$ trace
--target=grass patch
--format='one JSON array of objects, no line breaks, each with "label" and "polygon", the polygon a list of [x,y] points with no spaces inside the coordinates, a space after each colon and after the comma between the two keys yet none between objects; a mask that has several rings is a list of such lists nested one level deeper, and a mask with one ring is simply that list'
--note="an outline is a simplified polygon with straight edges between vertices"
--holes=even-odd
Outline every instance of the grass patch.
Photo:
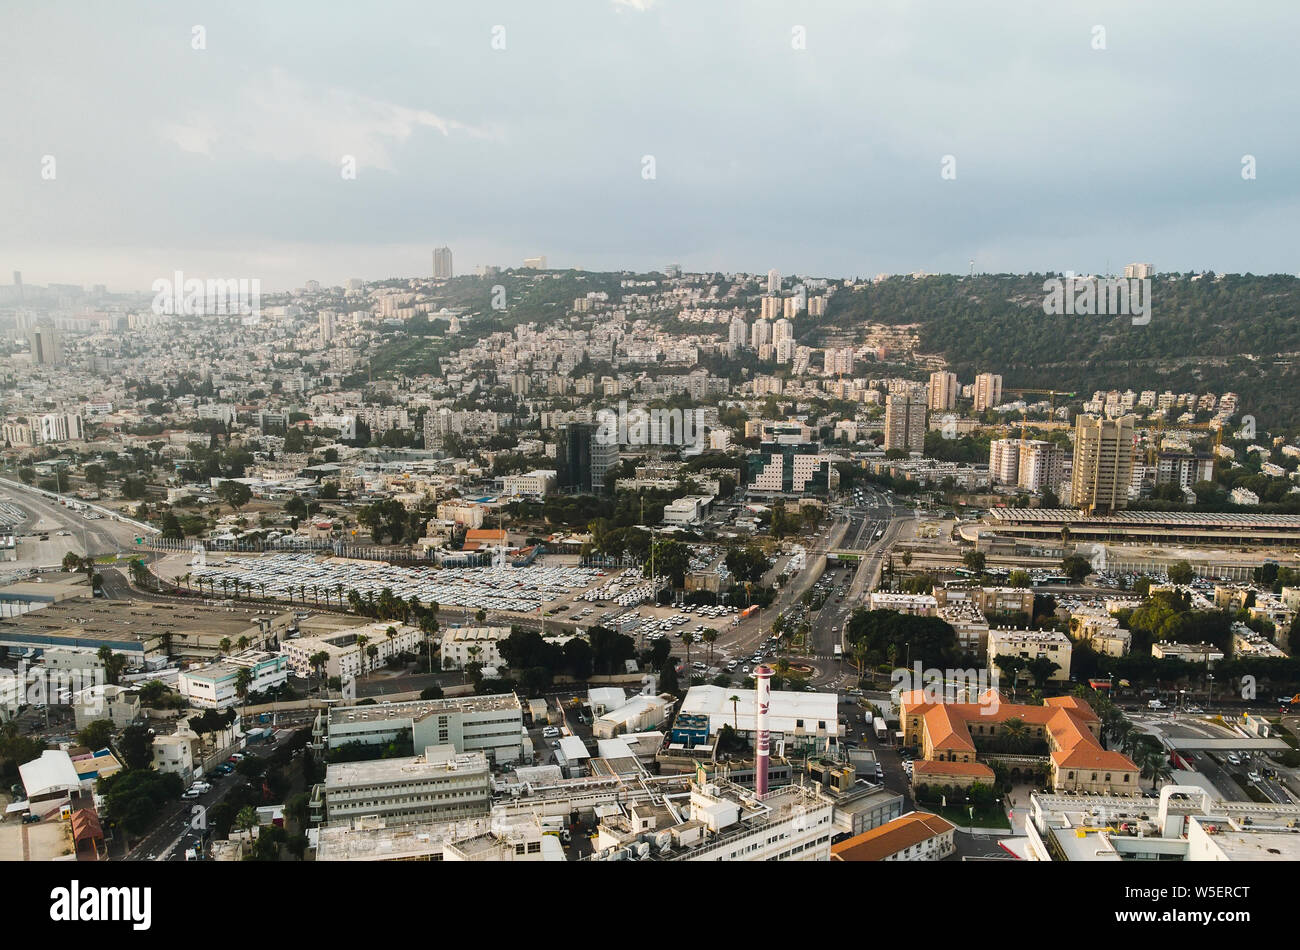
[{"label": "grass patch", "polygon": [[1011,827],[1006,815],[998,805],[984,810],[975,809],[973,823],[971,815],[966,806],[955,806],[942,807],[937,803],[918,802],[916,809],[937,814],[959,827],[981,827],[1007,829]]},{"label": "grass patch", "polygon": [[1269,803],[1270,799],[1266,796],[1243,775],[1239,773],[1232,773],[1233,779],[1246,793],[1250,800],[1259,803]]},{"label": "grass patch", "polygon": [[1300,748],[1300,742],[1295,735],[1283,726],[1279,720],[1273,721],[1272,731],[1293,749]]}]

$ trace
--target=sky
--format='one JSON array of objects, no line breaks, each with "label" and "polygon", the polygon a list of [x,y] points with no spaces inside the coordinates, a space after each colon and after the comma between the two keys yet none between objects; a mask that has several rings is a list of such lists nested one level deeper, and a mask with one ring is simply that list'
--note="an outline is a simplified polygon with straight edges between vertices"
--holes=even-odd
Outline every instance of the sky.
[{"label": "sky", "polygon": [[960,0],[597,0],[302,2],[5,2],[0,22],[0,282],[19,269],[26,283],[106,283],[112,291],[145,290],[160,276],[260,278],[264,292],[349,279],[430,275],[432,248],[450,245],[458,274],[545,254],[551,267],[748,271],[832,277],[921,272],[1114,272],[1130,261],[1152,262],[1158,271],[1296,272],[1300,202],[1300,60],[1295,51],[1300,5],[1275,2]]}]

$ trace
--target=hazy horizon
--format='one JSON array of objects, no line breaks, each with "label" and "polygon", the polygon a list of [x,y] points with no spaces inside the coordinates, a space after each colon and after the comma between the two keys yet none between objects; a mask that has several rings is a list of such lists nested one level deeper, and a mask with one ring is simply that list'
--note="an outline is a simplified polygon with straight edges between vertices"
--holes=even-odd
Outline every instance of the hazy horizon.
[{"label": "hazy horizon", "polygon": [[[1294,224],[1299,208],[1295,35],[1300,9],[1157,2],[1134,9],[1121,2],[1063,3],[1044,9],[1006,0],[972,8],[954,4],[717,2],[704,6],[680,0],[586,0],[558,10],[524,2],[442,7],[410,2],[322,12],[310,5],[73,4],[9,9],[0,52],[12,104],[0,131],[0,280],[19,269],[27,283],[105,284],[114,292],[142,291],[178,269],[190,276],[259,278],[266,293],[288,290],[314,278],[324,284],[430,274],[433,247],[451,246],[457,275],[544,255],[552,269],[734,271],[870,276],[883,272],[976,273],[1118,273],[1128,261],[1152,262],[1158,272],[1295,273]],[[343,156],[355,157],[356,180],[341,177]],[[1253,156],[1256,178],[1242,178],[1243,156]],[[55,158],[54,180],[41,177],[45,155]],[[194,25],[203,26],[205,49],[192,48]],[[654,156],[654,179],[643,178],[644,156]],[[949,155],[957,177],[940,177]]]}]

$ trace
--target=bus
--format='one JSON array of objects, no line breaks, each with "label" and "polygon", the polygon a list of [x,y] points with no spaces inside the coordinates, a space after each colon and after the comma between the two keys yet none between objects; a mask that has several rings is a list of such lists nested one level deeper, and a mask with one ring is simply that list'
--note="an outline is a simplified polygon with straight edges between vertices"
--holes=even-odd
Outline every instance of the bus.
[{"label": "bus", "polygon": [[838,643],[834,645],[833,652],[833,656],[835,660],[840,661],[843,657],[842,646]]}]

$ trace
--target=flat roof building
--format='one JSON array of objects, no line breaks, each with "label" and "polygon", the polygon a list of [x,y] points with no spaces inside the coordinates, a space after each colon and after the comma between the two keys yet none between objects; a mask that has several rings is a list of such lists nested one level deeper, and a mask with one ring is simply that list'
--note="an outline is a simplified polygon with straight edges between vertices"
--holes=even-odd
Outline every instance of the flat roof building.
[{"label": "flat roof building", "polygon": [[482,752],[458,753],[452,745],[430,746],[417,756],[331,764],[327,766],[325,781],[313,791],[311,806],[325,824],[349,824],[362,817],[383,819],[388,825],[425,821],[450,821],[487,815],[491,802],[491,774],[487,758]]},{"label": "flat roof building", "polygon": [[524,737],[522,706],[517,696],[511,693],[495,695],[332,708],[318,718],[314,731],[316,738],[335,750],[347,743],[378,744],[409,738],[414,749],[450,744],[459,752],[482,752],[498,765],[522,758]]}]

